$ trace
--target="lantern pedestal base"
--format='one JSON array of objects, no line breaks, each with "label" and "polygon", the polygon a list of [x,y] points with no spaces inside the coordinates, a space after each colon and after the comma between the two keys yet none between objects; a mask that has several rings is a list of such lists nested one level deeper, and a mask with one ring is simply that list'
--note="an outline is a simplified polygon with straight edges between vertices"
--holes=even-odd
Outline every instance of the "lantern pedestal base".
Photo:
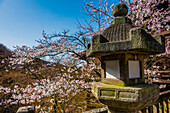
[{"label": "lantern pedestal base", "polygon": [[92,83],[92,92],[97,99],[102,103],[108,106],[110,113],[134,113],[151,104],[157,100],[159,96],[159,88],[157,85],[151,84],[143,84],[128,86],[120,86],[107,84],[103,83],[95,82],[96,83]]}]

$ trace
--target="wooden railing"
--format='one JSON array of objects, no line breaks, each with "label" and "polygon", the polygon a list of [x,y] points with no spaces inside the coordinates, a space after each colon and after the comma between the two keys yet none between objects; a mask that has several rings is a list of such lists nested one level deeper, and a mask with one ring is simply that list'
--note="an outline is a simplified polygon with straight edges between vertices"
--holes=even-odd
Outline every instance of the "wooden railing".
[{"label": "wooden railing", "polygon": [[152,104],[152,105],[145,108],[138,112],[141,113],[170,113],[170,90],[162,92],[161,92],[159,97],[157,101]]}]

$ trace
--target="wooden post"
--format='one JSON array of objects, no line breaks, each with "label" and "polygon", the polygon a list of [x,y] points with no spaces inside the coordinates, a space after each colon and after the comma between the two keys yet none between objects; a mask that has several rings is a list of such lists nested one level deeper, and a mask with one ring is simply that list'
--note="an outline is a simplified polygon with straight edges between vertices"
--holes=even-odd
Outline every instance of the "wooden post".
[{"label": "wooden post", "polygon": [[145,108],[141,110],[142,113],[146,113],[146,108]]},{"label": "wooden post", "polygon": [[157,109],[157,113],[161,113],[159,111],[159,103],[157,103],[156,106]]},{"label": "wooden post", "polygon": [[166,109],[167,113],[169,113],[169,105],[168,100],[169,99],[165,100],[166,105]]},{"label": "wooden post", "polygon": [[164,107],[163,100],[161,103],[160,101],[162,113],[164,113]]},{"label": "wooden post", "polygon": [[153,113],[153,105],[148,107],[148,111],[149,113]]}]

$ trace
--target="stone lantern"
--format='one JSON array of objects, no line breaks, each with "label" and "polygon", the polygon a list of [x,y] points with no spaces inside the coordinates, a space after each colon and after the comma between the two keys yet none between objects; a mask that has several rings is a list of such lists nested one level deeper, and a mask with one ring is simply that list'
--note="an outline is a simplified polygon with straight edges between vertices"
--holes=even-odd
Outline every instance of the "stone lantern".
[{"label": "stone lantern", "polygon": [[159,88],[157,85],[145,84],[144,81],[144,66],[143,61],[145,56],[150,55],[161,53],[165,51],[165,42],[163,37],[159,36],[153,37],[149,34],[143,29],[132,25],[131,20],[125,16],[128,14],[128,7],[124,4],[120,3],[113,8],[113,15],[115,18],[111,23],[111,25],[104,30],[102,34],[98,34],[93,36],[90,43],[88,44],[86,54],[89,57],[97,57],[101,60],[101,64],[102,70],[101,68],[102,82],[97,82],[92,84],[92,91],[95,96],[104,104],[108,106],[110,112],[116,113],[123,112],[135,112],[147,106],[153,102],[158,98],[159,94]]}]

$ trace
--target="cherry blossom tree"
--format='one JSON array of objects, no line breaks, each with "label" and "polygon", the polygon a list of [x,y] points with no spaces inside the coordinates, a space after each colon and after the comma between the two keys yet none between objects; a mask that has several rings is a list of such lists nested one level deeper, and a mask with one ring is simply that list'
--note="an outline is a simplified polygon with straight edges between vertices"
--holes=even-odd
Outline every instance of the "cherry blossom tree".
[{"label": "cherry blossom tree", "polygon": [[82,93],[83,89],[88,88],[88,84],[86,83],[82,80],[74,80],[72,76],[65,73],[64,74],[62,77],[59,77],[59,76],[52,79],[41,79],[41,80],[34,83],[31,84],[33,85],[29,85],[25,88],[18,87],[16,84],[13,89],[5,87],[0,87],[0,93],[3,95],[9,95],[9,97],[5,99],[1,99],[0,104],[0,106],[24,105],[33,104],[35,105],[37,113],[38,112],[42,112],[40,113],[49,112],[63,112],[63,113],[71,111],[76,111],[77,106],[84,108],[83,105],[84,107],[86,103],[85,99],[84,101],[77,99],[74,98]]},{"label": "cherry blossom tree", "polygon": [[[35,40],[40,44],[37,46],[29,47],[25,46],[25,45],[21,47],[17,46],[14,48],[16,48],[13,53],[13,58],[9,58],[11,59],[10,65],[11,64],[13,69],[14,68],[16,67],[13,65],[18,65],[22,67],[27,66],[26,69],[30,74],[36,76],[34,77],[39,78],[37,73],[32,73],[35,72],[34,66],[32,66],[34,60],[38,58],[43,58],[48,57],[49,60],[50,58],[52,62],[57,63],[62,63],[71,62],[77,65],[81,65],[85,63],[89,65],[94,65],[91,63],[95,63],[100,66],[99,62],[101,61],[91,58],[87,58],[85,52],[87,45],[90,41],[91,36],[97,33],[101,33],[105,27],[109,25],[108,23],[112,17],[112,16],[108,17],[110,9],[106,1],[102,2],[100,0],[97,7],[94,6],[92,2],[88,3],[85,3],[84,12],[87,12],[83,14],[91,17],[91,21],[90,19],[89,21],[85,20],[86,25],[82,25],[78,20],[78,31],[74,34],[70,34],[69,31],[65,30],[63,32],[52,34],[48,34],[43,31],[42,36],[43,34],[43,39]],[[96,73],[100,76],[100,74],[97,70],[93,68]],[[96,24],[97,22],[97,27],[93,27],[95,22]],[[93,60],[93,62],[90,61]]]},{"label": "cherry blossom tree", "polygon": [[[64,32],[52,35],[48,35],[43,31],[43,39],[36,40],[40,45],[31,47],[24,46],[20,47],[16,46],[16,47],[11,58],[9,58],[10,62],[10,69],[20,68],[25,69],[26,74],[33,75],[37,80],[37,86],[31,87],[33,86],[28,86],[28,88],[22,88],[14,87],[14,89],[6,88],[0,88],[2,89],[1,93],[13,95],[6,99],[2,99],[1,104],[3,106],[13,105],[18,104],[24,105],[34,103],[36,103],[37,110],[50,112],[51,110],[56,112],[57,111],[63,112],[74,111],[77,107],[81,108],[87,107],[83,104],[87,101],[81,101],[83,100],[76,101],[77,96],[81,94],[83,90],[89,86],[88,82],[94,79],[93,74],[93,69],[97,67],[93,62],[95,59],[92,58],[88,59],[85,56],[85,52],[86,46],[89,41],[89,37],[85,35],[78,33],[73,34],[75,35],[68,35],[68,31],[64,31]],[[37,63],[36,59],[46,57],[46,56],[50,57],[53,63],[49,64],[52,65],[50,72],[45,70],[50,69],[41,63]],[[45,85],[39,84],[43,81],[49,81]],[[49,103],[49,105],[42,105],[41,102]],[[50,97],[50,103],[46,101]],[[40,87],[43,90],[39,91]],[[33,92],[27,92],[27,90],[31,91]],[[58,88],[57,85],[55,85],[58,84]]]},{"label": "cherry blossom tree", "polygon": [[170,12],[170,7],[169,0],[130,0],[120,0],[121,2],[126,3],[129,7],[130,12],[129,10],[128,16],[135,24],[137,26],[141,27],[145,29],[150,33],[152,34],[156,34],[162,32],[162,31],[166,31],[170,30],[170,22],[169,24],[170,18],[169,14]]},{"label": "cherry blossom tree", "polygon": [[94,2],[91,1],[90,3],[86,2],[88,3],[85,2],[85,5],[83,9],[82,13],[88,17],[90,17],[90,19],[84,19],[85,23],[85,24],[80,23],[79,21],[77,22],[78,28],[82,30],[85,34],[83,35],[88,36],[94,36],[92,35],[102,33],[103,30],[110,25],[111,20],[114,18],[110,13],[112,12],[112,7],[113,9],[114,4],[110,5],[108,4],[107,0],[104,1],[100,0],[99,1],[98,3]]},{"label": "cherry blossom tree", "polygon": [[[75,101],[77,96],[83,90],[89,88],[89,81],[94,80],[94,73],[101,74],[95,70],[96,68],[100,69],[100,60],[92,58],[87,58],[85,54],[86,46],[90,41],[90,37],[94,34],[102,32],[102,31],[106,25],[105,21],[111,19],[106,17],[103,13],[105,13],[106,14],[108,13],[107,8],[105,9],[101,8],[103,7],[101,1],[100,1],[98,5],[100,8],[92,11],[92,5],[86,4],[85,8],[84,8],[87,14],[91,15],[92,21],[88,22],[86,28],[82,26],[78,20],[78,24],[79,30],[74,34],[70,34],[69,31],[64,30],[63,32],[52,34],[51,35],[47,34],[43,31],[43,38],[38,40],[39,45],[31,47],[25,46],[20,47],[16,46],[12,56],[7,60],[10,60],[9,64],[9,68],[13,69],[20,68],[25,69],[26,74],[33,75],[38,81],[35,83],[33,83],[33,86],[30,85],[25,88],[21,88],[16,85],[13,89],[1,87],[1,94],[9,94],[11,95],[7,98],[2,99],[0,104],[4,106],[12,105],[16,104],[20,104],[24,105],[33,103],[36,104],[36,108],[40,108],[38,110],[50,112],[49,110],[65,112],[69,111],[73,111],[79,107],[83,108],[85,101]],[[48,64],[53,67],[49,68],[43,64],[36,61],[36,59],[42,58],[47,57],[53,62]],[[45,105],[41,105],[40,102],[44,102],[48,103],[48,98],[52,99],[50,101],[49,106]],[[91,22],[97,23],[98,27],[94,28],[91,26]],[[107,5],[106,0],[105,2],[105,8]],[[99,12],[102,10],[103,14]],[[95,16],[99,16],[94,19]],[[50,71],[46,70],[50,69]],[[87,22],[87,20],[84,21]]]},{"label": "cherry blossom tree", "polygon": [[51,67],[50,67],[48,72],[44,73],[47,77],[43,79],[37,79],[37,81],[32,83],[32,85],[28,85],[28,86],[24,88],[17,85],[16,85],[12,88],[4,87],[0,87],[0,93],[2,97],[0,100],[0,106],[7,107],[8,109],[12,106],[18,106],[27,105],[31,104],[36,106],[37,110],[37,112],[55,112],[57,111],[62,112],[66,112],[80,110],[86,109],[86,101],[83,97],[87,94],[83,91],[85,91],[90,88],[88,87],[90,86],[89,81],[91,77],[91,76],[88,71],[92,71],[92,68],[88,65],[86,69],[86,64],[83,64],[85,65],[80,67],[72,66],[68,65],[70,64],[65,64],[65,66],[61,66],[57,68]]}]

